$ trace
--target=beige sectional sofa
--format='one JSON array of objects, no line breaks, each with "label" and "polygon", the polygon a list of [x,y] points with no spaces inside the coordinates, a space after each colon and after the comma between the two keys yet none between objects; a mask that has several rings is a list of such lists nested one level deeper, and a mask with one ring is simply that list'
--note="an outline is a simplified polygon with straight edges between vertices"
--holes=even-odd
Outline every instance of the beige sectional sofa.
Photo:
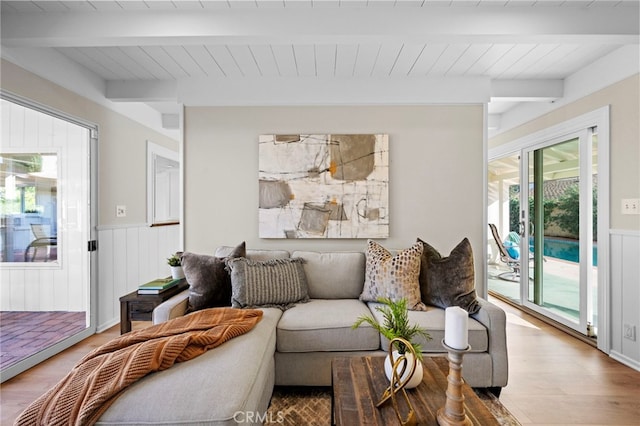
[{"label": "beige sectional sofa", "polygon": [[[389,343],[368,325],[352,329],[353,324],[360,315],[380,315],[375,309],[376,303],[365,303],[359,300],[364,284],[365,256],[364,252],[325,252],[266,250],[247,250],[247,258],[255,260],[295,257],[303,258],[310,300],[283,311],[276,308],[262,308],[266,314],[256,328],[193,360],[147,377],[126,390],[101,418],[99,424],[188,424],[192,425],[261,424],[275,385],[331,386],[331,361],[334,356],[384,355]],[[487,301],[480,298],[480,311],[469,318],[469,342],[472,350],[464,357],[464,378],[473,387],[492,388],[497,391],[507,384],[508,370],[504,311]],[[433,339],[421,342],[425,356],[445,353],[441,343],[444,336],[444,309],[429,306],[427,311],[410,311],[410,319],[422,325]],[[186,290],[156,308],[153,315],[155,324],[185,314],[189,292]],[[223,247],[216,251],[216,256],[225,257],[231,248]]]}]

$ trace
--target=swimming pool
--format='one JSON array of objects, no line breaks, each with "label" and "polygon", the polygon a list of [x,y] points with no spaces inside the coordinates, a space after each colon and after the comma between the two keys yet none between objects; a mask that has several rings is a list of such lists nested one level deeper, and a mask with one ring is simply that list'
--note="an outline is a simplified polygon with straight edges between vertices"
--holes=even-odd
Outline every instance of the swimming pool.
[{"label": "swimming pool", "polygon": [[[545,237],[544,242],[544,256],[552,257],[572,262],[579,263],[579,242],[575,240],[568,240]],[[593,248],[593,266],[597,266],[597,247],[594,243]]]}]

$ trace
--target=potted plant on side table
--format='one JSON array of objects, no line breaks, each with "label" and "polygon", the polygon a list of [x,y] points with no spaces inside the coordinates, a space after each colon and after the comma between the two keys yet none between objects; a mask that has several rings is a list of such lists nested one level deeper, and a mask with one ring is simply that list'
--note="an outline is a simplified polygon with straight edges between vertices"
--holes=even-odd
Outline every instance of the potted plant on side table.
[{"label": "potted plant on side table", "polygon": [[[383,306],[376,306],[376,310],[383,315],[383,322],[379,323],[373,316],[360,316],[351,328],[358,328],[362,323],[367,323],[390,341],[396,338],[401,338],[409,342],[414,350],[418,361],[422,361],[422,354],[421,345],[413,341],[416,337],[421,336],[427,340],[432,340],[428,332],[416,324],[410,325],[408,315],[407,303],[406,299],[402,299],[395,301],[389,298],[381,298],[377,300]],[[388,354],[385,360],[385,372],[390,381],[392,376],[392,367],[399,356],[405,355],[410,364],[413,362],[412,358],[412,353],[408,352],[405,344],[398,342],[395,348],[392,347],[393,363]],[[422,362],[417,362],[417,365],[413,375],[406,385],[407,389],[417,387],[422,380],[423,374]],[[404,381],[409,373],[407,368],[400,380]]]},{"label": "potted plant on side table", "polygon": [[177,254],[173,254],[171,257],[167,258],[167,262],[170,267],[171,271],[171,275],[173,279],[181,279],[185,277],[184,272],[181,265],[181,259]]}]

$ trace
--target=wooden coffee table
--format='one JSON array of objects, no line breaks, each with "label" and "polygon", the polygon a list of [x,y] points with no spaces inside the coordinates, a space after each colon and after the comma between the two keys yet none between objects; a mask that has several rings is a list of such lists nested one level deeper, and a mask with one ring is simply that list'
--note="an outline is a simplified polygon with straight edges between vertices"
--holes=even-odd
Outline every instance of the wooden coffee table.
[{"label": "wooden coffee table", "polygon": [[[384,372],[384,356],[369,356],[365,357],[336,357],[332,363],[332,424],[341,425],[389,425],[400,424],[390,400],[379,408],[375,406],[390,383]],[[423,381],[417,388],[406,391],[416,414],[417,423],[421,425],[437,425],[437,411],[445,405],[449,365],[446,357],[428,357],[423,357],[424,371]],[[467,415],[474,425],[488,426],[500,424],[486,406],[468,385],[464,383],[463,390]],[[403,418],[406,418],[407,411],[405,402],[399,402]],[[403,398],[398,393],[399,401]]]}]

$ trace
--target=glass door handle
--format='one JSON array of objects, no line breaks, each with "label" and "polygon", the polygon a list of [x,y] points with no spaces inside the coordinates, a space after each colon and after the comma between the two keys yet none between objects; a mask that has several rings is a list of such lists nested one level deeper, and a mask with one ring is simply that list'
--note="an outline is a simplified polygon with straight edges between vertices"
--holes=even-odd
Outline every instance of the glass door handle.
[{"label": "glass door handle", "polygon": [[520,221],[519,224],[518,234],[522,237],[524,237],[525,223],[524,221]]}]

